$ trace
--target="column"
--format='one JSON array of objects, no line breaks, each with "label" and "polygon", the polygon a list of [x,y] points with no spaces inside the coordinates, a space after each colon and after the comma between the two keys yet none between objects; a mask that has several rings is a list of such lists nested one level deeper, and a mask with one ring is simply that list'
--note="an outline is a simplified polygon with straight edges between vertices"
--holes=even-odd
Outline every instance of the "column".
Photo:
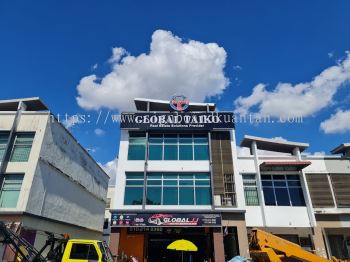
[{"label": "column", "polygon": [[213,235],[214,253],[214,258],[215,262],[225,262],[224,251],[223,233],[221,229],[221,228],[217,231],[214,230]]}]

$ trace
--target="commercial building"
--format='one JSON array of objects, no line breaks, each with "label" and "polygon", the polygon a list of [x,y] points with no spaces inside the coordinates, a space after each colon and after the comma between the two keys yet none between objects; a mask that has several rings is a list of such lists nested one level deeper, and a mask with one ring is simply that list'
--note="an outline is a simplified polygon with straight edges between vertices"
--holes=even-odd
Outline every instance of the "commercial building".
[{"label": "commercial building", "polygon": [[[89,238],[102,238],[105,203],[109,177],[82,146],[78,143],[67,129],[55,119],[46,106],[39,98],[29,98],[27,99],[5,100],[0,101],[0,220],[12,223],[13,229],[20,229],[19,233],[38,248],[47,240],[44,231],[60,234],[67,233],[72,237]],[[10,254],[0,249],[0,255],[5,262]]]},{"label": "commercial building", "polygon": [[198,246],[199,252],[192,253],[192,261],[225,261],[236,255],[249,256],[248,237],[252,227],[259,227],[301,245],[305,249],[312,250],[321,256],[328,257],[334,255],[340,258],[349,257],[350,190],[350,169],[349,144],[345,144],[332,151],[335,155],[342,152],[342,156],[319,156],[301,155],[310,146],[306,143],[282,141],[250,136],[245,136],[239,145],[250,149],[251,155],[238,157],[235,138],[235,129],[232,112],[216,112],[215,104],[205,103],[189,103],[183,96],[178,96],[169,101],[146,99],[135,99],[136,112],[122,113],[121,118],[121,134],[115,195],[112,201],[110,246],[112,250],[120,255],[136,256],[139,261],[173,261],[179,254],[166,249],[167,245],[177,239],[182,238],[190,240]]}]

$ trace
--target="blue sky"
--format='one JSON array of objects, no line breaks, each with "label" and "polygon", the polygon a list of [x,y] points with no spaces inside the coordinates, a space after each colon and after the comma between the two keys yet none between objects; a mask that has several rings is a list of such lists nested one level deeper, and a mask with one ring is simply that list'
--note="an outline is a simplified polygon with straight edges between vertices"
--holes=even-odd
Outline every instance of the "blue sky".
[{"label": "blue sky", "polygon": [[[181,88],[174,87],[174,83],[164,78],[158,79],[164,72],[154,67],[147,78],[156,89],[151,95],[166,98],[172,93],[182,92],[192,100],[203,100],[217,103],[219,109],[232,111],[239,109],[254,113],[285,112],[292,114],[299,108],[295,102],[306,101],[309,111],[301,110],[306,115],[301,124],[237,124],[236,131],[238,142],[246,134],[267,137],[281,137],[285,139],[310,143],[309,152],[329,151],[341,143],[350,141],[350,128],[343,124],[350,119],[349,73],[346,68],[348,59],[346,51],[350,50],[350,1],[105,1],[0,1],[0,73],[1,99],[37,96],[42,97],[54,114],[61,113],[90,115],[88,123],[72,126],[71,131],[85,147],[91,149],[91,153],[98,162],[105,163],[115,158],[118,151],[119,132],[118,126],[110,121],[95,123],[100,111],[105,118],[109,108],[114,112],[125,109],[123,92],[112,90],[117,99],[104,103],[104,96],[97,102],[92,100],[99,97],[99,92],[88,99],[84,93],[94,89],[93,83],[104,87],[103,80],[112,72],[120,73],[124,77],[128,77],[128,70],[143,70],[147,65],[147,60],[132,67],[123,66],[123,57],[133,57],[140,62],[141,53],[150,59],[150,45],[170,40],[181,49],[192,39],[200,45],[191,49],[193,56],[199,55],[201,49],[208,57],[206,62],[219,61],[217,66],[208,65],[206,69],[196,71],[200,85],[189,84],[196,92],[185,92],[189,79],[181,79]],[[82,85],[80,92],[77,88],[81,80],[90,75],[96,75],[97,80]],[[326,69],[326,84],[312,81]],[[203,78],[201,74],[218,70],[214,80]],[[183,67],[173,60],[167,59],[167,69]],[[143,96],[146,92],[135,84],[133,93]],[[259,84],[265,86],[252,97],[253,88]],[[270,106],[275,100],[283,101],[281,108]],[[277,87],[278,83],[290,83],[286,90]],[[163,57],[171,57],[171,49],[167,48]],[[217,43],[211,50],[207,50],[207,43]],[[81,97],[86,103],[77,103],[76,97]],[[293,87],[302,89],[301,93],[295,94]],[[319,125],[329,119],[322,130]],[[120,84],[121,80],[117,78],[112,83]],[[111,50],[118,46],[125,49],[114,49],[114,56]],[[300,83],[307,83],[302,86],[295,86]],[[214,82],[218,87],[210,87]],[[146,73],[141,71],[143,78]],[[127,90],[122,86],[120,90]]]}]

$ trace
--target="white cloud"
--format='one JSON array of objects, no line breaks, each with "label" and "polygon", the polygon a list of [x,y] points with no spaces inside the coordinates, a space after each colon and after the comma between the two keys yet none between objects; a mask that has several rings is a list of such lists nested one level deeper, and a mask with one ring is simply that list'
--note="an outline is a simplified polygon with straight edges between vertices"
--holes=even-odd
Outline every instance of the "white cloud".
[{"label": "white cloud", "polygon": [[83,118],[81,118],[81,115],[73,115],[69,117],[65,117],[67,118],[63,120],[63,125],[68,129],[69,129],[78,124],[83,123]]},{"label": "white cloud", "polygon": [[278,83],[274,90],[270,91],[266,90],[266,85],[261,83],[255,86],[251,95],[246,97],[239,97],[234,101],[236,114],[242,114],[255,113],[259,115],[274,117],[291,117],[301,116],[305,117],[313,115],[322,109],[333,103],[333,97],[340,87],[350,82],[350,54],[348,53],[346,58],[336,65],[328,68],[323,71],[310,82],[300,83],[293,85],[290,83]]},{"label": "white cloud", "polygon": [[350,110],[339,110],[328,119],[322,122],[320,125],[321,131],[322,129],[324,133],[329,134],[344,133],[350,131]]},{"label": "white cloud", "polygon": [[326,155],[325,151],[317,151],[315,152],[303,152],[302,155],[305,156],[324,156]]},{"label": "white cloud", "polygon": [[288,141],[288,140],[280,136],[276,136],[278,137],[273,137],[270,139],[277,141],[284,142]]},{"label": "white cloud", "polygon": [[328,52],[328,54],[327,54],[329,58],[333,58],[334,56],[334,51],[330,51],[332,52]]},{"label": "white cloud", "polygon": [[98,68],[98,64],[97,63],[93,65],[91,69],[93,71],[97,69]]},{"label": "white cloud", "polygon": [[116,182],[117,169],[118,163],[118,158],[117,158],[113,160],[106,163],[106,164],[100,166],[104,169],[104,170],[109,176],[110,177],[109,184],[110,186],[114,186]]},{"label": "white cloud", "polygon": [[126,110],[133,109],[133,98],[138,97],[165,99],[170,99],[171,95],[176,93],[186,95],[191,101],[204,101],[206,97],[221,95],[230,82],[224,75],[224,69],[226,61],[226,51],[215,43],[204,43],[193,40],[186,42],[168,31],[158,30],[153,33],[149,53],[143,53],[137,56],[133,56],[126,52],[126,50],[120,47],[113,49],[113,54],[109,61],[112,65],[112,71],[99,80],[96,75],[90,75],[82,78],[77,88],[78,92],[77,102],[83,109],[98,109],[102,107],[106,107],[111,109]]},{"label": "white cloud", "polygon": [[103,129],[97,128],[94,130],[94,133],[98,136],[102,136],[106,133]]}]

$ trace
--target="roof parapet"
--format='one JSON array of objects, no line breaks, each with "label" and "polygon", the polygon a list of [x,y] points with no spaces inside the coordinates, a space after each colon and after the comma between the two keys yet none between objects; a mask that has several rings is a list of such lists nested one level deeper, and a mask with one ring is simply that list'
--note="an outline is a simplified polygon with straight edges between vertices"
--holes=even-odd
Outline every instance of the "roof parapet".
[{"label": "roof parapet", "polygon": [[0,100],[0,111],[17,111],[21,102],[24,104],[24,108],[21,109],[24,111],[45,111],[49,110],[48,108],[39,97],[32,97],[30,98],[24,98],[5,100]]},{"label": "roof parapet", "polygon": [[253,136],[245,135],[240,145],[242,147],[246,147],[251,148],[253,142],[256,142],[257,146],[257,149],[269,151],[285,153],[289,153],[293,154],[293,150],[298,147],[301,153],[302,152],[309,147],[308,143],[297,142],[287,141],[281,141],[273,139],[259,137]]},{"label": "roof parapet", "polygon": [[340,145],[332,150],[331,151],[332,154],[342,154],[344,156],[350,156],[350,143],[344,143]]}]

